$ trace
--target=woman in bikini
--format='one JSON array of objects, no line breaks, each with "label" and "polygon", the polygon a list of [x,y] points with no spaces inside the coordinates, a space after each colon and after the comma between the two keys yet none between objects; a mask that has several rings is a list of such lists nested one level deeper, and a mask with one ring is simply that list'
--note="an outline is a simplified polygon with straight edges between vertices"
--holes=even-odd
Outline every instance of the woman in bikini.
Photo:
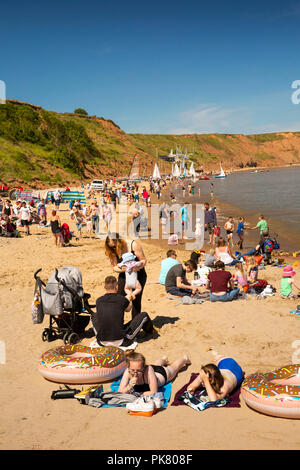
[{"label": "woman in bikini", "polygon": [[115,273],[119,273],[118,282],[118,294],[126,296],[124,289],[125,285],[125,271],[117,265],[122,262],[122,255],[131,251],[136,257],[136,261],[140,261],[140,265],[132,269],[138,273],[138,280],[142,288],[141,292],[136,297],[132,302],[132,319],[136,314],[141,313],[141,304],[143,291],[147,278],[145,267],[147,261],[141,245],[138,241],[122,239],[118,233],[113,236],[107,236],[105,242],[105,253],[108,257]]},{"label": "woman in bikini", "polygon": [[191,364],[190,359],[186,356],[174,361],[172,364],[168,365],[168,359],[165,357],[157,361],[152,365],[147,365],[145,358],[141,353],[131,352],[126,356],[127,368],[122,377],[118,391],[122,393],[131,393],[132,391],[140,393],[145,396],[156,394],[159,388],[172,380],[182,368]]},{"label": "woman in bikini", "polygon": [[213,351],[214,359],[215,363],[210,363],[202,367],[198,376],[188,387],[187,390],[190,394],[194,394],[195,390],[201,387],[205,387],[208,396],[211,401],[215,401],[219,399],[227,396],[237,387],[241,385],[244,375],[242,370],[238,363],[234,359],[220,355]]}]

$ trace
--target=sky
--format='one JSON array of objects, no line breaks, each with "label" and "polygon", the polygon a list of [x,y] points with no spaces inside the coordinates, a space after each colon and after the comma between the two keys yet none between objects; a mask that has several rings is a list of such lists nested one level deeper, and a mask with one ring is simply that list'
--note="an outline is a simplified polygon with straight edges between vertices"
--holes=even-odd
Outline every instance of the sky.
[{"label": "sky", "polygon": [[114,120],[126,133],[165,134],[208,133],[241,133],[245,134],[287,131],[300,131],[300,1],[221,1],[205,2],[188,0],[184,1],[154,0],[150,2],[116,0],[112,2],[65,0],[48,2],[16,0],[0,6],[0,51],[0,84],[4,82],[8,99],[16,99],[40,105],[46,109],[61,112],[72,112],[78,107],[84,108],[89,114]]}]

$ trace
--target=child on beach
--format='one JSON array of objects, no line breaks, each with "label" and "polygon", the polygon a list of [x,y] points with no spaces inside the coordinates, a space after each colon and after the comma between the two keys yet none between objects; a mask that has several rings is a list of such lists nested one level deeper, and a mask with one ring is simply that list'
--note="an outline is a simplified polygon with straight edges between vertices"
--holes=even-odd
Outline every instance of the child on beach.
[{"label": "child on beach", "polygon": [[226,230],[227,236],[227,240],[229,246],[230,243],[233,249],[234,244],[233,241],[233,234],[235,226],[234,225],[233,217],[230,216],[226,222],[224,226],[224,229]]},{"label": "child on beach", "polygon": [[235,266],[235,272],[233,276],[233,280],[237,282],[238,287],[246,293],[249,288],[249,286],[247,277],[247,273],[245,273],[242,263],[237,263]]},{"label": "child on beach", "polygon": [[296,284],[294,280],[292,279],[296,274],[296,272],[294,271],[292,266],[286,266],[283,270],[281,282],[281,290],[280,292],[281,298],[288,299],[295,299],[297,296],[293,292],[293,287],[294,287],[299,290],[300,290],[300,286]]},{"label": "child on beach", "polygon": [[243,372],[239,364],[232,358],[219,355],[213,351],[214,356],[214,360],[216,364],[210,363],[202,367],[198,377],[188,386],[187,391],[192,395],[199,387],[204,387],[210,400],[214,401],[227,396],[236,388],[240,386],[243,380]]},{"label": "child on beach", "polygon": [[124,290],[127,296],[128,294],[133,301],[139,293],[140,294],[142,290],[142,287],[137,277],[137,272],[132,269],[142,266],[141,265],[140,261],[136,261],[136,256],[132,252],[128,252],[123,254],[121,263],[118,264],[118,267],[122,269],[125,273],[125,285]]},{"label": "child on beach", "polygon": [[239,247],[239,249],[243,249],[244,233],[244,229],[245,229],[244,224],[245,220],[244,217],[240,216],[239,219],[237,230],[237,234],[239,238],[239,240],[237,244]]},{"label": "child on beach", "polygon": [[254,256],[247,256],[245,261],[248,281],[249,284],[252,284],[257,282],[258,274],[258,266]]},{"label": "child on beach", "polygon": [[201,237],[201,233],[203,232],[203,227],[201,223],[201,219],[200,218],[196,218],[195,231],[195,238],[198,239]]},{"label": "child on beach", "polygon": [[205,254],[205,257],[204,266],[209,267],[214,267],[214,263],[218,260],[217,259],[215,255],[215,249],[211,248],[213,249],[210,249],[208,254]]}]

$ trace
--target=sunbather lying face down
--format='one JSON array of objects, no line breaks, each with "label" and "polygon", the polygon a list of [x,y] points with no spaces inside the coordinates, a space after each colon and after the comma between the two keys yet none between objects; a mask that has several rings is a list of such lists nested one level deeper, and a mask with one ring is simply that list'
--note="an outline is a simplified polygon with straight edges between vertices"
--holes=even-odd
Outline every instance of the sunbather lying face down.
[{"label": "sunbather lying face down", "polygon": [[194,394],[195,390],[201,387],[205,387],[208,396],[211,401],[215,401],[220,398],[223,398],[229,395],[236,387],[240,385],[243,379],[243,371],[237,362],[231,358],[218,355],[215,352],[215,360],[217,364],[210,363],[202,367],[197,378],[191,383],[187,389],[189,393]]}]

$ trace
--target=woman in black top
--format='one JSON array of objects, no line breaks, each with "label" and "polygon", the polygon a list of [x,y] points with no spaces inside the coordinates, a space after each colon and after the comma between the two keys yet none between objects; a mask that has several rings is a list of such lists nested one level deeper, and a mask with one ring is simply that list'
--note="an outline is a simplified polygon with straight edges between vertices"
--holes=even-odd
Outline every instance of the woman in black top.
[{"label": "woman in black top", "polygon": [[50,219],[51,230],[53,234],[56,246],[60,246],[60,230],[61,222],[59,216],[57,215],[56,210],[53,210]]},{"label": "woman in black top", "polygon": [[157,393],[158,389],[173,379],[182,368],[191,364],[190,359],[186,356],[175,361],[169,365],[166,356],[159,360],[153,365],[146,365],[145,357],[141,353],[132,352],[126,356],[127,367],[128,366],[123,375],[120,383],[118,391],[122,393],[129,393],[133,391],[136,392],[141,393],[145,396]]},{"label": "woman in black top", "polygon": [[118,279],[118,293],[125,296],[126,294],[124,290],[125,284],[125,272],[117,266],[122,260],[122,255],[130,251],[136,256],[136,260],[141,262],[140,267],[134,268],[138,273],[138,280],[142,286],[142,290],[132,302],[132,319],[139,313],[141,313],[141,304],[143,291],[147,278],[145,267],[147,261],[141,245],[140,243],[134,240],[126,240],[121,238],[119,234],[115,234],[115,238],[108,236],[105,241],[105,253],[109,258],[114,271],[119,274]]}]

